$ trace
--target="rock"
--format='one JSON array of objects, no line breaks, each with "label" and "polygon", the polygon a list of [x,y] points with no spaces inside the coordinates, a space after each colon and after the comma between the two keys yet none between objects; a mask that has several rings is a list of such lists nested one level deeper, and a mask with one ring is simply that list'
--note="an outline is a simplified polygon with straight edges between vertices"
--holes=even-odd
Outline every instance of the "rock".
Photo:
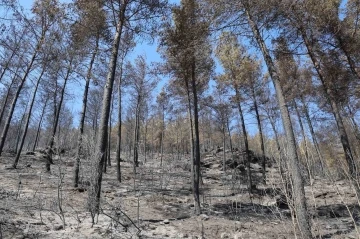
[{"label": "rock", "polygon": [[52,228],[56,231],[58,231],[64,229],[63,225],[56,225]]},{"label": "rock", "polygon": [[212,170],[213,169],[217,169],[221,167],[221,165],[219,164],[215,164],[211,165]]},{"label": "rock", "polygon": [[176,220],[183,220],[191,217],[190,214],[183,212],[182,212],[178,213],[178,215],[176,216]]},{"label": "rock", "polygon": [[200,161],[201,167],[206,168],[212,168],[213,164],[210,162],[205,162],[201,161],[201,163]]},{"label": "rock", "polygon": [[240,170],[240,172],[245,172],[246,170],[246,169],[245,165],[241,164],[237,166],[236,169]]},{"label": "rock", "polygon": [[201,219],[202,220],[206,221],[209,220],[209,216],[205,215],[206,214],[202,214],[200,215]]},{"label": "rock", "polygon": [[153,224],[151,224],[148,226],[150,230],[155,230],[157,227]]},{"label": "rock", "polygon": [[237,167],[239,164],[240,163],[236,160],[232,159],[227,159],[225,162],[226,167],[229,168],[233,169]]},{"label": "rock", "polygon": [[234,239],[243,239],[243,235],[244,236],[242,232],[239,232],[234,235]]},{"label": "rock", "polygon": [[181,233],[177,235],[177,238],[188,238],[188,235],[187,234],[183,234]]},{"label": "rock", "polygon": [[265,197],[261,203],[261,205],[266,206],[275,206],[283,209],[287,209],[288,207],[286,197],[283,195],[277,195],[274,197]]},{"label": "rock", "polygon": [[223,215],[225,213],[221,211],[213,211],[214,214],[219,215]]},{"label": "rock", "polygon": [[167,219],[166,219],[162,222],[165,224],[169,224],[171,222]]},{"label": "rock", "polygon": [[255,163],[250,163],[250,168],[254,169],[255,170],[262,170],[262,168],[259,164]]},{"label": "rock", "polygon": [[88,191],[84,188],[78,188],[77,191],[82,193],[83,192]]},{"label": "rock", "polygon": [[221,233],[220,238],[222,239],[226,239],[230,238],[230,235],[227,233]]}]

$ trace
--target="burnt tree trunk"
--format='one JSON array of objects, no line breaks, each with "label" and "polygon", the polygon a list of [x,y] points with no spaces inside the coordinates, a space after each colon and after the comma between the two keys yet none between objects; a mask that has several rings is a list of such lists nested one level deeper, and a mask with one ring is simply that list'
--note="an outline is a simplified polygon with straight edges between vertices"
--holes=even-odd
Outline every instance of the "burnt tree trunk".
[{"label": "burnt tree trunk", "polygon": [[30,121],[31,116],[33,107],[36,97],[38,88],[41,81],[43,75],[45,71],[45,67],[44,65],[42,71],[40,74],[36,83],[34,91],[32,96],[31,101],[27,115],[23,133],[21,139],[20,145],[16,155],[15,160],[12,166],[14,167],[12,168],[16,168],[22,151],[25,140],[27,134],[28,128]]},{"label": "burnt tree trunk", "polygon": [[332,88],[325,79],[325,75],[322,70],[321,65],[314,53],[313,46],[308,37],[303,27],[299,25],[298,30],[302,37],[307,50],[307,52],[312,62],[322,84],[324,91],[325,97],[329,100],[332,112],[334,116],[337,126],[347,165],[349,172],[349,178],[352,183],[356,193],[359,200],[360,198],[360,187],[357,181],[358,177],[357,172],[356,165],[350,145],[347,133],[346,132],[342,117],[340,113],[340,110],[335,98],[335,95]]},{"label": "burnt tree trunk", "polygon": [[46,108],[49,98],[48,95],[45,100],[44,107],[43,105],[42,111],[40,117],[39,123],[37,129],[37,131],[32,151],[35,151],[36,147],[37,146],[40,135],[41,127]]},{"label": "burnt tree trunk", "polygon": [[50,139],[46,153],[46,168],[49,173],[51,169],[49,165],[53,164],[53,159],[52,159],[54,143],[55,143],[55,138],[57,130],[62,106],[64,99],[65,92],[67,84],[68,81],[72,71],[72,67],[73,57],[69,62],[68,68],[65,76],[63,86],[61,90],[60,96],[60,100],[58,105],[56,111],[54,122]]},{"label": "burnt tree trunk", "polygon": [[90,61],[89,68],[87,73],[82,102],[82,108],[80,116],[79,135],[77,151],[74,168],[74,187],[78,187],[79,179],[79,174],[81,157],[83,149],[83,145],[82,145],[84,130],[85,119],[87,107],[88,94],[89,90],[90,82],[92,74],[92,70],[95,59],[98,52],[99,44],[99,39],[97,36],[95,48]]},{"label": "burnt tree trunk", "polygon": [[311,183],[313,176],[311,169],[312,168],[310,164],[308,149],[307,141],[306,136],[306,135],[302,120],[298,107],[298,106],[295,99],[294,98],[293,102],[295,110],[299,123],[302,136],[304,144],[305,150],[304,149],[305,154],[305,158],[306,166],[308,174]]},{"label": "burnt tree trunk", "polygon": [[123,68],[123,64],[121,64],[120,69],[119,79],[118,86],[118,115],[117,136],[116,156],[116,163],[117,179],[120,183],[121,181],[121,144],[122,134],[121,130],[122,126],[122,95],[121,88],[122,80]]},{"label": "burnt tree trunk", "polygon": [[195,59],[193,59],[191,78],[191,82],[193,97],[194,120],[194,174],[193,190],[195,202],[195,212],[197,215],[201,214],[200,199],[199,195],[200,193],[199,187],[200,175],[200,145],[199,128],[198,117],[199,119],[198,110],[198,100],[196,83],[195,68]]},{"label": "burnt tree trunk", "polygon": [[105,86],[104,91],[102,106],[101,120],[98,133],[96,149],[96,154],[94,158],[94,162],[95,166],[92,180],[91,185],[89,192],[89,199],[90,209],[93,219],[95,214],[99,213],[101,191],[102,175],[103,164],[105,163],[105,156],[109,117],[113,87],[116,69],[119,48],[122,30],[125,19],[125,13],[127,5],[127,1],[122,1],[121,9],[120,9],[118,22],[116,28],[116,32],[114,37],[110,60],[108,68],[108,73]]},{"label": "burnt tree trunk", "polygon": [[260,141],[261,150],[262,158],[262,170],[263,182],[265,186],[266,184],[266,163],[265,148],[263,134],[261,122],[258,106],[258,102],[257,101],[254,87],[252,87],[252,94],[254,106],[255,113],[258,127],[259,131]]},{"label": "burnt tree trunk", "polygon": [[300,233],[304,239],[309,239],[313,238],[312,236],[310,222],[306,202],[303,179],[301,173],[298,155],[297,155],[295,138],[290,118],[290,116],[283,92],[281,86],[281,82],[273,60],[271,57],[264,40],[261,35],[260,31],[251,13],[247,1],[244,8],[246,16],[254,37],[262,53],[269,72],[270,76],[273,81],[281,114],[283,124],[286,136],[287,142],[289,164],[291,171],[291,177],[293,185],[293,197],[297,221]]},{"label": "burnt tree trunk", "polygon": [[325,171],[324,164],[324,160],[319,147],[315,133],[310,116],[309,111],[309,110],[307,107],[304,99],[303,96],[300,96],[300,98],[304,108],[304,112],[307,123],[309,127],[310,133],[312,137],[312,140],[318,156],[322,172],[324,173]]},{"label": "burnt tree trunk", "polygon": [[35,61],[36,57],[38,54],[42,45],[44,38],[43,36],[38,43],[34,53],[33,54],[27,66],[24,74],[19,85],[18,84],[17,90],[12,101],[8,115],[3,129],[0,141],[0,156],[1,156],[6,139],[7,135],[10,125],[11,121],[15,108],[18,99],[21,91],[26,81]]},{"label": "burnt tree trunk", "polygon": [[234,85],[236,96],[236,102],[238,109],[240,118],[241,126],[243,134],[245,150],[246,160],[247,174],[248,186],[248,190],[251,195],[253,187],[252,181],[252,178],[250,165],[251,159],[249,147],[248,140],[247,132],[245,122],[241,105],[240,100],[240,93],[237,85]]}]

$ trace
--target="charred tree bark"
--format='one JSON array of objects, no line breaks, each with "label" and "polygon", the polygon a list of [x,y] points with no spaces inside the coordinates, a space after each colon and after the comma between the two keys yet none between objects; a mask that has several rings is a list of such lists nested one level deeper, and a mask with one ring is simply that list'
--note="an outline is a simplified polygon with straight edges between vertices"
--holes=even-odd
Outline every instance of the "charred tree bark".
[{"label": "charred tree bark", "polygon": [[347,47],[346,41],[345,43],[343,37],[343,36],[347,36],[344,34],[345,35],[340,34],[343,32],[341,31],[336,32],[335,28],[334,31],[333,32],[335,40],[338,42],[338,46],[344,54],[349,65],[349,67],[354,76],[356,76],[360,81],[360,73],[355,69],[357,69],[356,65],[354,61],[351,57],[351,55]]},{"label": "charred tree bark", "polygon": [[226,123],[227,127],[228,134],[229,136],[229,141],[231,153],[232,156],[233,154],[233,147],[232,140],[231,136],[232,138],[230,127],[229,118],[228,118]]},{"label": "charred tree bark", "polygon": [[185,79],[186,88],[187,96],[189,125],[190,141],[190,153],[191,173],[191,177],[192,189],[194,197],[194,207],[196,208],[198,203],[197,199],[199,199],[200,198],[195,195],[196,191],[195,186],[196,188],[195,179],[195,165],[194,167],[195,162],[194,135],[193,115],[192,110],[191,97],[189,83],[188,79]]},{"label": "charred tree bark", "polygon": [[15,82],[17,77],[17,72],[19,71],[16,71],[14,76],[12,80],[6,93],[6,95],[1,109],[0,118],[0,125],[1,123],[5,113],[8,101],[11,95],[11,90]]},{"label": "charred tree bark", "polygon": [[20,145],[16,155],[15,160],[12,166],[14,168],[16,168],[22,151],[25,140],[27,134],[28,128],[30,121],[31,116],[34,103],[36,98],[38,87],[41,81],[43,75],[45,71],[45,67],[44,65],[42,71],[40,74],[36,83],[34,91],[32,96],[31,101],[28,112],[25,124],[23,133],[21,139]]},{"label": "charred tree bark", "polygon": [[344,126],[342,116],[341,116],[339,107],[336,101],[334,92],[333,92],[332,88],[325,79],[325,75],[322,70],[321,65],[314,53],[313,47],[303,27],[299,25],[298,30],[302,37],[307,50],[307,52],[312,62],[321,82],[324,90],[325,97],[329,100],[331,107],[337,126],[347,165],[349,172],[349,177],[354,187],[358,200],[360,197],[360,187],[357,181],[358,177],[357,173],[356,164],[354,160],[352,151],[350,147],[349,139]]},{"label": "charred tree bark", "polygon": [[52,132],[46,153],[46,168],[49,173],[51,170],[50,165],[53,164],[53,159],[52,159],[54,143],[55,143],[55,138],[57,130],[62,106],[64,99],[65,92],[68,80],[72,71],[72,67],[73,57],[69,62],[68,68],[65,76],[63,86],[61,90],[60,96],[60,100],[56,111]]},{"label": "charred tree bark", "polygon": [[134,133],[133,152],[133,158],[134,168],[134,172],[136,172],[136,167],[140,166],[139,165],[138,160],[139,149],[138,145],[139,147],[140,131],[140,109],[141,99],[139,95],[138,101],[136,106],[135,119]]},{"label": "charred tree bark", "polygon": [[18,152],[19,145],[22,132],[23,128],[23,126],[27,113],[26,113],[28,108],[28,104],[31,102],[28,102],[25,108],[25,110],[23,114],[22,115],[20,123],[18,127],[17,126],[17,131],[16,135],[17,135],[16,139],[15,148],[15,152]]},{"label": "charred tree bark", "polygon": [[49,98],[50,97],[46,97],[46,99],[43,107],[42,110],[40,117],[39,123],[37,129],[37,131],[33,147],[32,151],[35,151],[36,147],[37,146],[40,135],[41,127],[46,108]]},{"label": "charred tree bark", "polygon": [[37,55],[42,45],[44,39],[43,36],[37,45],[37,46],[34,53],[33,54],[30,61],[27,66],[24,74],[18,87],[13,99],[4,127],[2,133],[0,141],[0,156],[1,156],[6,139],[7,135],[10,125],[11,121],[15,108],[18,99],[21,91],[25,83],[34,63]]},{"label": "charred tree bark", "polygon": [[108,68],[108,73],[104,91],[102,106],[101,120],[97,139],[96,154],[94,160],[95,166],[89,194],[90,211],[93,216],[99,212],[101,191],[102,175],[103,164],[105,163],[105,156],[108,127],[109,118],[111,102],[114,80],[119,48],[122,30],[125,19],[125,13],[128,1],[121,1],[121,8],[119,14],[119,20],[116,27],[116,32],[114,37],[112,49],[111,56]]},{"label": "charred tree bark", "polygon": [[191,78],[191,83],[193,96],[193,100],[194,106],[193,104],[194,112],[194,157],[194,183],[193,190],[195,201],[195,212],[197,215],[201,214],[200,199],[199,195],[200,193],[199,187],[200,175],[200,145],[199,132],[199,128],[198,117],[199,119],[198,110],[198,99],[196,83],[195,68],[196,66],[195,59],[193,59]]},{"label": "charred tree bark", "polygon": [[268,50],[264,40],[261,35],[258,27],[250,11],[249,6],[245,3],[245,9],[246,16],[254,37],[259,46],[262,53],[270,75],[273,81],[280,109],[283,124],[288,144],[287,146],[288,150],[289,165],[291,170],[291,177],[293,185],[293,197],[299,230],[304,239],[309,239],[313,238],[312,236],[310,222],[306,203],[303,179],[301,174],[298,155],[297,155],[295,138],[290,118],[290,116],[283,92],[281,87],[281,83],[276,68]]},{"label": "charred tree bark", "polygon": [[240,102],[240,93],[237,85],[235,85],[234,88],[235,88],[236,98],[236,102],[238,109],[240,118],[244,141],[245,150],[246,160],[247,172],[248,186],[248,190],[251,195],[253,187],[252,181],[252,178],[250,165],[251,159],[249,147],[248,140],[247,132],[244,118],[242,108]]},{"label": "charred tree bark", "polygon": [[[17,54],[20,47],[20,43],[22,42],[24,36],[26,36],[26,34],[22,34],[18,42],[12,52],[9,58],[5,64],[2,71],[0,75],[0,82],[1,82],[5,74],[9,69],[10,64],[13,62],[13,57]],[[15,75],[16,78],[17,73],[17,69]],[[21,58],[24,56],[22,55],[20,58]]]},{"label": "charred tree bark", "polygon": [[302,120],[298,107],[298,106],[295,99],[294,98],[293,102],[295,110],[299,123],[302,136],[304,144],[305,150],[304,149],[305,154],[305,158],[306,166],[308,173],[308,175],[311,183],[313,176],[311,169],[311,168],[308,151],[308,147],[307,142],[306,135]]},{"label": "charred tree bark", "polygon": [[121,135],[122,121],[122,96],[121,89],[122,77],[122,73],[123,69],[121,64],[119,80],[118,85],[118,114],[117,137],[116,157],[116,161],[117,179],[120,183],[121,181],[121,139],[122,133]]},{"label": "charred tree bark", "polygon": [[164,143],[164,139],[165,123],[165,110],[163,105],[162,114],[162,121],[161,136],[161,137],[160,153],[161,153],[160,159],[161,161],[160,166],[162,166],[163,159]]},{"label": "charred tree bark", "polygon": [[144,128],[144,163],[148,162],[147,161],[147,142],[148,126],[148,122],[146,122],[144,126],[145,130]]},{"label": "charred tree bark", "polygon": [[304,99],[303,96],[300,96],[300,98],[304,108],[304,112],[307,123],[309,127],[310,133],[311,134],[313,143],[318,155],[322,172],[324,173],[325,171],[324,164],[324,160],[319,147],[315,133],[310,116],[309,111],[307,107]]},{"label": "charred tree bark", "polygon": [[260,141],[261,150],[262,158],[262,170],[263,182],[265,186],[266,184],[266,161],[265,150],[263,134],[262,129],[261,121],[259,112],[258,107],[258,103],[257,101],[254,87],[252,87],[252,94],[253,100],[255,113],[258,127],[259,131]]},{"label": "charred tree bark", "polygon": [[109,126],[108,139],[108,143],[107,148],[108,148],[107,152],[108,150],[107,160],[108,166],[111,167],[111,141],[112,125],[112,118],[113,106],[114,100],[113,98],[112,103],[109,119]]},{"label": "charred tree bark", "polygon": [[79,135],[77,151],[74,168],[74,187],[78,187],[79,179],[79,174],[81,157],[83,149],[82,141],[83,141],[84,128],[87,105],[88,95],[91,77],[93,65],[95,61],[96,56],[98,52],[99,44],[99,39],[97,36],[96,42],[95,49],[92,55],[90,62],[89,68],[87,73],[84,91],[82,103],[82,108],[80,116]]},{"label": "charred tree bark", "polygon": [[226,141],[225,127],[224,124],[222,129],[223,139],[223,171],[226,172],[226,151],[225,153]]}]

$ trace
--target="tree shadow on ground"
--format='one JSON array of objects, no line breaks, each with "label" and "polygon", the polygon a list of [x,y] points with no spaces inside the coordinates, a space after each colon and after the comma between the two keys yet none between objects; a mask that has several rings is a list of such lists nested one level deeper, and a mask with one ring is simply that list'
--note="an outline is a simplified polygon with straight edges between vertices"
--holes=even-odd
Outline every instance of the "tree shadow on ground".
[{"label": "tree shadow on ground", "polygon": [[360,206],[356,204],[347,205],[341,204],[332,204],[330,205],[326,205],[317,207],[315,214],[315,216],[321,217],[332,218],[337,218],[348,217],[352,216],[356,222],[360,222]]}]

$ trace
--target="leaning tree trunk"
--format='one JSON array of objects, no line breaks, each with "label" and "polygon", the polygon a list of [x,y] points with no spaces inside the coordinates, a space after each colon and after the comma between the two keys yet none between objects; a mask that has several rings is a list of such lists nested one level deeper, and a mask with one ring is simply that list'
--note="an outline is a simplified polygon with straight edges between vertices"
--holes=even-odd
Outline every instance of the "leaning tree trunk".
[{"label": "leaning tree trunk", "polygon": [[195,178],[196,178],[195,173],[195,165],[194,167],[195,161],[195,154],[194,143],[195,145],[194,135],[193,116],[191,104],[191,99],[190,92],[189,83],[188,79],[185,79],[186,88],[187,96],[188,111],[190,140],[190,155],[191,173],[191,177],[192,189],[194,197],[194,204],[195,210],[200,207],[200,204],[199,197],[196,193],[196,188],[195,190],[196,185]]},{"label": "leaning tree trunk", "polygon": [[13,78],[12,79],[8,89],[7,89],[4,101],[1,109],[0,116],[0,125],[3,119],[3,117],[5,113],[8,101],[11,95],[11,92],[12,88],[16,81],[18,70],[18,68],[15,73]]},{"label": "leaning tree trunk", "polygon": [[304,239],[308,239],[312,238],[310,222],[306,202],[303,179],[301,173],[296,147],[295,137],[290,119],[290,116],[285,99],[281,86],[281,83],[274,63],[271,57],[264,40],[261,35],[260,31],[251,14],[248,6],[245,6],[245,12],[254,37],[259,46],[262,53],[270,75],[273,81],[281,114],[283,124],[286,136],[287,142],[289,164],[291,171],[291,177],[293,185],[293,194],[294,206],[299,229],[301,234]]},{"label": "leaning tree trunk", "polygon": [[19,151],[18,150],[19,145],[22,131],[24,121],[26,117],[26,113],[28,108],[29,101],[26,105],[24,112],[22,115],[19,126],[17,128],[15,148],[15,152]]},{"label": "leaning tree trunk", "polygon": [[302,136],[304,143],[305,151],[304,149],[305,154],[305,158],[306,166],[307,169],[310,182],[312,182],[313,175],[312,172],[309,158],[308,147],[307,142],[306,135],[304,127],[301,116],[299,111],[298,106],[295,99],[293,99],[293,102],[295,110],[299,123]]},{"label": "leaning tree trunk", "polygon": [[248,140],[247,132],[244,118],[242,108],[240,102],[240,95],[239,90],[237,85],[235,85],[234,88],[235,88],[236,98],[236,102],[239,112],[239,113],[241,124],[243,134],[245,150],[246,159],[247,171],[248,186],[248,190],[251,195],[253,187],[252,180],[251,169],[250,165],[251,159],[249,147]]},{"label": "leaning tree trunk", "polygon": [[165,123],[165,109],[163,108],[165,108],[163,105],[162,114],[162,119],[161,138],[160,153],[161,153],[160,158],[160,166],[162,167],[163,158],[164,144],[164,139]]},{"label": "leaning tree trunk", "polygon": [[79,179],[80,164],[81,158],[80,158],[83,152],[83,145],[82,145],[84,130],[85,119],[87,107],[88,94],[89,90],[90,82],[92,75],[92,70],[95,59],[98,52],[99,44],[99,36],[97,36],[96,41],[95,49],[92,55],[90,62],[89,68],[87,73],[84,91],[82,103],[82,108],[80,116],[79,135],[77,150],[77,153],[75,161],[74,170],[74,187],[78,187]]},{"label": "leaning tree trunk", "polygon": [[350,147],[349,139],[344,126],[342,117],[332,89],[327,83],[325,79],[325,74],[324,74],[320,63],[315,55],[312,44],[308,38],[306,34],[305,30],[301,25],[298,29],[303,39],[309,55],[312,62],[318,75],[324,89],[325,96],[330,102],[331,107],[337,126],[347,165],[349,172],[349,178],[353,185],[358,199],[360,199],[360,187],[357,181],[358,176],[357,175],[356,163],[355,163],[352,151]]},{"label": "leaning tree trunk", "polygon": [[349,118],[350,124],[352,127],[354,131],[355,138],[360,142],[360,132],[359,127],[356,121],[352,111],[350,107],[351,106],[347,106],[347,107],[349,111]]},{"label": "leaning tree trunk", "polygon": [[[343,37],[342,33],[344,32],[340,31],[337,30],[333,32],[335,39],[338,43],[339,48],[341,49],[344,54],[350,69],[354,76],[356,76],[360,81],[360,74],[357,70],[356,64],[355,63],[351,56],[351,55],[346,45],[348,45],[344,42]],[[336,29],[331,29],[334,30]]]},{"label": "leaning tree trunk", "polygon": [[42,45],[44,38],[42,37],[37,46],[27,67],[19,85],[13,99],[7,119],[3,129],[0,141],[0,156],[1,156],[6,139],[7,135],[10,125],[17,101],[19,97],[20,93],[31,70],[34,62],[39,51]]},{"label": "leaning tree trunk", "polygon": [[146,163],[147,159],[147,140],[148,126],[148,122],[146,122],[144,128],[145,126],[144,133],[144,163]]},{"label": "leaning tree trunk", "polygon": [[[20,43],[22,42],[23,38],[26,34],[22,34],[19,39],[18,43],[15,48],[13,48],[12,52],[9,58],[3,67],[3,70],[1,74],[0,75],[0,82],[2,82],[2,80],[6,72],[10,69],[10,65],[13,61],[13,57],[17,55],[20,47],[21,45]],[[17,76],[17,72],[16,70],[15,77]],[[21,55],[20,58],[23,58],[23,55]]]},{"label": "leaning tree trunk", "polygon": [[136,167],[140,166],[139,165],[138,161],[139,153],[139,147],[140,123],[140,109],[141,99],[139,96],[136,108],[135,117],[134,135],[133,150],[133,157],[134,169],[134,173],[136,173]]},{"label": "leaning tree trunk", "polygon": [[55,138],[58,126],[59,119],[64,98],[67,83],[69,79],[72,69],[72,67],[73,57],[69,62],[68,68],[65,76],[63,86],[61,90],[60,96],[60,100],[58,105],[57,108],[54,121],[52,132],[46,153],[46,166],[47,172],[51,171],[50,165],[53,164],[53,159],[52,159],[54,143],[55,143]]},{"label": "leaning tree trunk", "polygon": [[45,67],[44,65],[41,73],[42,74],[40,74],[36,83],[34,91],[32,97],[27,116],[23,134],[22,135],[20,145],[16,155],[15,160],[12,166],[14,167],[12,168],[16,168],[22,151],[25,140],[27,134],[28,128],[30,121],[31,116],[33,107],[35,100],[39,84],[45,71]]},{"label": "leaning tree trunk", "polygon": [[96,149],[96,154],[93,160],[94,162],[94,171],[92,176],[90,189],[88,193],[89,193],[89,203],[90,209],[92,216],[93,221],[95,214],[99,213],[101,191],[102,175],[103,164],[105,163],[105,156],[108,127],[109,118],[111,102],[115,74],[121,35],[125,18],[125,14],[127,3],[129,1],[122,1],[122,4],[119,15],[119,20],[116,27],[116,32],[114,38],[112,49],[111,56],[108,69],[108,73],[104,91],[102,106],[101,120],[98,133]]},{"label": "leaning tree trunk", "polygon": [[39,123],[37,129],[37,131],[32,151],[35,151],[36,147],[37,146],[40,135],[41,127],[46,108],[49,98],[48,96],[47,96],[41,113]]},{"label": "leaning tree trunk", "polygon": [[108,131],[109,129],[108,138],[108,147],[107,162],[109,167],[111,167],[111,142],[112,126],[112,117],[113,107],[114,99],[112,99],[112,104],[110,113],[109,122],[109,127]]},{"label": "leaning tree trunk", "polygon": [[222,128],[223,140],[223,171],[226,172],[226,154],[225,150],[226,144],[226,135],[225,130],[225,126],[224,124]]},{"label": "leaning tree trunk", "polygon": [[274,133],[275,137],[275,140],[278,152],[279,152],[280,158],[282,157],[281,154],[281,149],[278,133],[275,125],[275,121],[272,118],[272,116],[268,115],[270,124]]},{"label": "leaning tree trunk", "polygon": [[252,87],[252,95],[254,102],[254,108],[256,116],[257,123],[259,131],[260,141],[262,157],[262,170],[263,182],[265,186],[266,184],[266,161],[265,150],[263,134],[262,129],[261,121],[259,112],[258,108],[258,104],[257,101],[254,87]]},{"label": "leaning tree trunk", "polygon": [[284,167],[285,169],[285,155],[283,155],[283,151],[281,149],[278,133],[275,124],[275,120],[273,119],[273,115],[272,117],[269,112],[267,112],[268,120],[269,118],[270,125],[274,133],[276,145],[279,156],[278,164],[280,173],[282,177],[282,178],[286,178],[285,173]]},{"label": "leaning tree trunk", "polygon": [[121,91],[122,75],[123,67],[121,64],[120,73],[118,87],[118,117],[117,134],[117,138],[116,157],[116,161],[117,179],[120,183],[121,181],[121,139],[122,133],[121,135],[122,121],[122,96]]},{"label": "leaning tree trunk", "polygon": [[230,127],[229,118],[227,118],[227,120],[226,124],[229,138],[229,142],[231,153],[232,157],[233,155],[233,150],[232,137]]},{"label": "leaning tree trunk", "polygon": [[307,107],[304,99],[302,95],[300,97],[302,104],[304,108],[304,112],[307,123],[309,127],[310,133],[311,134],[313,143],[319,158],[319,160],[322,172],[324,173],[325,171],[324,164],[324,160],[319,147],[315,133],[310,116],[309,111]]},{"label": "leaning tree trunk", "polygon": [[199,185],[200,177],[200,145],[199,130],[199,126],[198,117],[199,119],[198,110],[198,100],[196,83],[195,72],[195,59],[193,59],[192,66],[191,87],[192,85],[193,100],[194,106],[193,104],[194,114],[194,167],[194,185],[193,190],[195,202],[195,212],[197,215],[201,214],[200,199],[199,195],[200,193]]},{"label": "leaning tree trunk", "polygon": [[108,141],[107,142],[108,138],[107,137],[106,142],[106,149],[104,153],[104,157],[106,159],[104,159],[105,161],[103,165],[103,173],[105,173],[106,175],[107,171],[107,163],[108,149],[107,145]]}]

